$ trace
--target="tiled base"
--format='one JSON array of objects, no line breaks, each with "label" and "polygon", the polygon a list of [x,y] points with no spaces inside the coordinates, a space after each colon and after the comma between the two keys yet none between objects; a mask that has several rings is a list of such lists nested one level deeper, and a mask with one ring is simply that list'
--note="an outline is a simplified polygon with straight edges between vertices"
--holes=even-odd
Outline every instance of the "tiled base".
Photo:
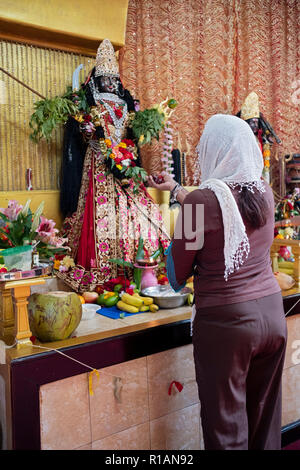
[{"label": "tiled base", "polygon": [[[88,374],[83,374],[44,385],[40,390],[41,442],[41,448],[49,450],[71,449],[86,450],[96,449],[117,450],[138,450],[163,449],[172,450],[185,449],[194,450],[203,448],[200,420],[200,408],[195,383],[192,353],[192,345],[178,348],[102,369],[99,379],[93,375],[93,396],[88,393]],[[168,389],[172,380],[182,381],[184,387],[181,393],[175,391],[169,396]],[[116,388],[116,380],[120,377],[119,388]]]},{"label": "tiled base", "polygon": [[[100,370],[100,378],[93,377],[93,397],[88,394],[88,373],[44,385],[40,390],[41,442],[42,449],[125,449],[154,450],[203,449],[203,441],[200,420],[200,411],[191,345],[187,345],[109,367]],[[297,421],[300,416],[300,363],[295,361],[296,351],[294,341],[299,339],[300,317],[288,318],[289,339],[283,376],[283,397],[282,426]],[[170,383],[175,380],[183,384],[183,390],[180,394],[174,387],[170,396],[168,392]],[[116,376],[121,378],[118,400],[114,393]]]},{"label": "tiled base", "polygon": [[282,387],[283,391],[282,420],[282,426],[292,423],[299,420],[300,414],[300,364],[283,370]]}]

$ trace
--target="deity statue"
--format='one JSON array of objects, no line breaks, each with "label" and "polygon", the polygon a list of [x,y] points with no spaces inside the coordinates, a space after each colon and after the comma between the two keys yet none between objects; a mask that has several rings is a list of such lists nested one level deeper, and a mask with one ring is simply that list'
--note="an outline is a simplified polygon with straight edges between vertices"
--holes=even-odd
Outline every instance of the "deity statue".
[{"label": "deity statue", "polygon": [[169,244],[170,238],[164,226],[159,208],[152,199],[143,183],[147,175],[140,165],[139,151],[132,131],[131,124],[137,110],[138,103],[123,86],[120,79],[118,64],[113,46],[106,38],[99,46],[94,67],[74,99],[81,100],[82,110],[75,116],[70,116],[66,126],[63,157],[60,207],[65,219],[63,227],[64,236],[68,236],[68,242],[75,265],[67,272],[59,272],[58,276],[78,292],[93,290],[118,274],[118,264],[110,260],[123,260],[125,266],[134,263],[142,238],[145,253],[150,256],[160,248],[162,253]]},{"label": "deity statue", "polygon": [[255,92],[251,92],[246,98],[240,110],[236,115],[248,123],[257,139],[259,145],[261,149],[264,160],[264,165],[263,176],[269,184],[270,181],[270,163],[271,147],[273,144],[275,139],[278,144],[282,141],[279,139],[271,126],[259,109],[259,100],[258,96]]}]

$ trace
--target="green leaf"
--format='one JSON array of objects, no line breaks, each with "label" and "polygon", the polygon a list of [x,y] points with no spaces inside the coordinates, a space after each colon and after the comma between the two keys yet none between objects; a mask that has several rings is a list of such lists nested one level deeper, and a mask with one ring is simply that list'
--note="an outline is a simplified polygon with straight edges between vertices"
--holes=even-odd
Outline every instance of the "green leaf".
[{"label": "green leaf", "polygon": [[29,207],[31,201],[32,200],[28,199],[25,204],[23,208],[20,213],[25,217],[26,217],[28,213]]},{"label": "green leaf", "polygon": [[113,259],[109,259],[109,263],[110,262],[114,263],[122,267],[128,267],[133,268],[133,264],[129,262],[122,260],[124,259],[119,258],[115,259],[117,258],[111,258]]},{"label": "green leaf", "polygon": [[9,223],[10,221],[10,220],[6,215],[1,212],[0,213],[0,217],[5,221]]},{"label": "green leaf", "polygon": [[144,257],[144,242],[142,237],[140,235],[138,247],[136,255],[136,259],[143,259]]},{"label": "green leaf", "polygon": [[67,121],[69,115],[75,115],[79,110],[78,106],[70,99],[63,97],[56,97],[49,100],[47,99],[39,101],[34,104],[35,111],[30,118],[29,126],[33,130],[30,135],[30,139],[37,142],[44,137],[48,141],[50,140],[52,132],[58,125]]},{"label": "green leaf", "polygon": [[160,255],[162,251],[161,247],[155,251],[151,256],[151,258],[155,259]]},{"label": "green leaf", "polygon": [[44,201],[42,201],[35,213],[33,219],[31,229],[31,239],[33,238],[39,225],[40,219],[40,215],[41,217],[44,207]]},{"label": "green leaf", "polygon": [[141,284],[142,270],[139,268],[134,268],[133,275],[135,284],[136,284],[138,290],[140,290],[141,286]]}]

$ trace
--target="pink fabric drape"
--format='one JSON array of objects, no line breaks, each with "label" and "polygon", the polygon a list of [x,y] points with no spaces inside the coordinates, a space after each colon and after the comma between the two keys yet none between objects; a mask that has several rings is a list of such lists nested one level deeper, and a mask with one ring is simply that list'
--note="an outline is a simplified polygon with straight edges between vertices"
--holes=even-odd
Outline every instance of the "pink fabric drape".
[{"label": "pink fabric drape", "polygon": [[84,213],[84,217],[79,245],[78,250],[77,260],[77,264],[84,267],[84,268],[89,269],[96,266],[95,241],[94,231],[93,200],[93,180],[94,179],[90,178],[88,193],[86,199],[86,209]]}]

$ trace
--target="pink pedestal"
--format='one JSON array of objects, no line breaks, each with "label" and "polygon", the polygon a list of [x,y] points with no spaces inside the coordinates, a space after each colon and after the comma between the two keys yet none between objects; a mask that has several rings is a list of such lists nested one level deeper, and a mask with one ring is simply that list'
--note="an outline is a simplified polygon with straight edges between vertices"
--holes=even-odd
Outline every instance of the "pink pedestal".
[{"label": "pink pedestal", "polygon": [[158,284],[157,277],[156,279],[155,268],[159,265],[151,266],[142,266],[135,264],[134,266],[139,269],[143,270],[142,274],[141,285],[141,290],[142,290],[148,287],[155,286]]}]

